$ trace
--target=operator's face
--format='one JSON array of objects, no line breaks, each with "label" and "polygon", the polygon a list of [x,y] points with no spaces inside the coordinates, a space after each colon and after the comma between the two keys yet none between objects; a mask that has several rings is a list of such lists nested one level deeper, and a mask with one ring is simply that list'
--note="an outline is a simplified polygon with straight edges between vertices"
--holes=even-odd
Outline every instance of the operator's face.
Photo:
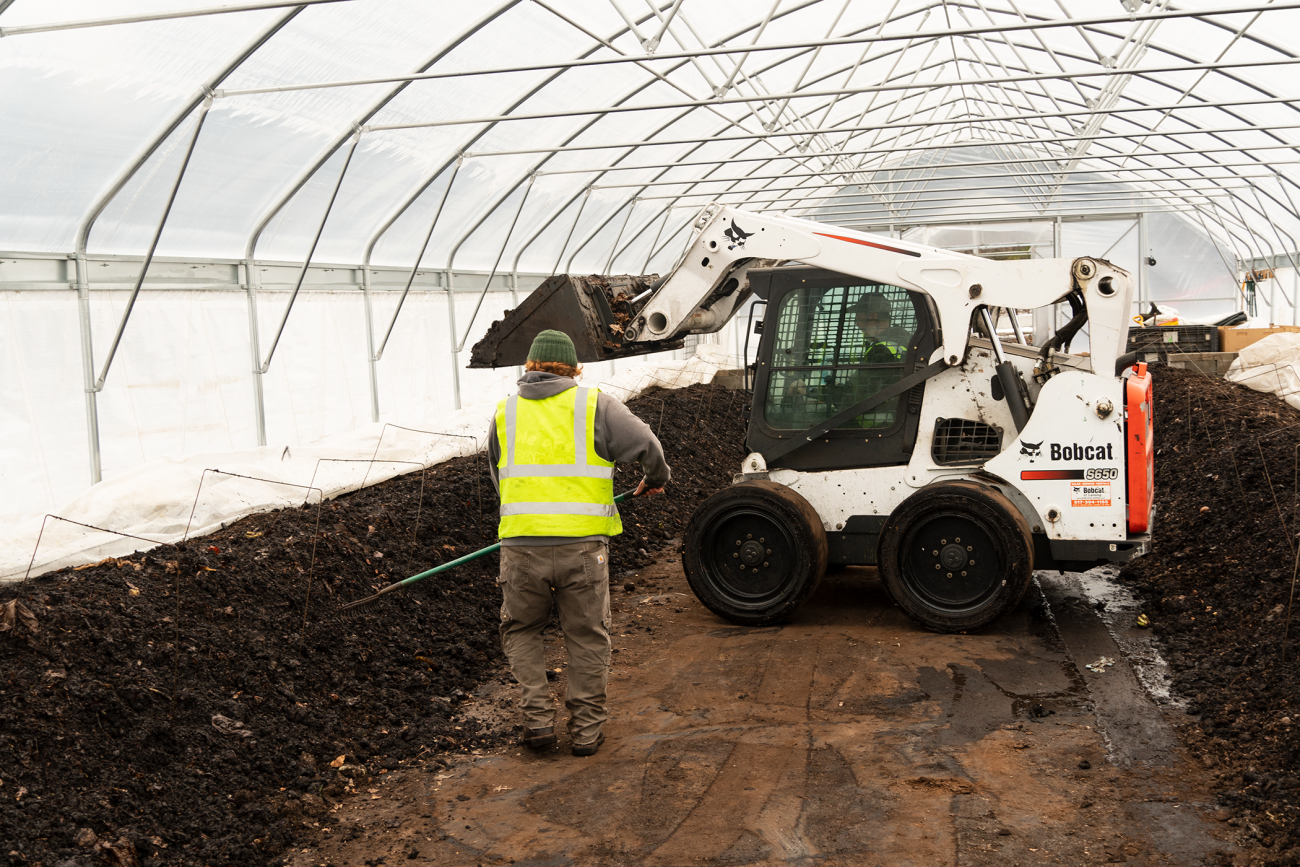
[{"label": "operator's face", "polygon": [[870,340],[878,337],[889,327],[889,320],[887,314],[867,311],[861,311],[856,314],[855,322],[858,329]]}]

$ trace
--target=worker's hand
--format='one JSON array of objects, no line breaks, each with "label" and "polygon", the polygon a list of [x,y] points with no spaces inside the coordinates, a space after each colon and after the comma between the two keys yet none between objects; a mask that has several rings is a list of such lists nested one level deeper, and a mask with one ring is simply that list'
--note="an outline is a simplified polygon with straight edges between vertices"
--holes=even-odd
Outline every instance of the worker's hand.
[{"label": "worker's hand", "polygon": [[650,495],[662,493],[664,489],[663,485],[653,488],[647,487],[646,479],[643,477],[633,495],[634,496]]}]

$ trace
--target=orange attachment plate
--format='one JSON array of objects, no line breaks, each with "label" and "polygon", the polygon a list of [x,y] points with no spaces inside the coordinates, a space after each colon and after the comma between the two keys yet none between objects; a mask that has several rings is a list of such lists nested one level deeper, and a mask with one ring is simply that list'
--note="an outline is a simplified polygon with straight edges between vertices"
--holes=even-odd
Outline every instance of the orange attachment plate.
[{"label": "orange attachment plate", "polygon": [[1125,426],[1128,520],[1129,533],[1143,533],[1149,531],[1154,484],[1153,389],[1152,378],[1145,363],[1139,363],[1134,366],[1135,373],[1125,381],[1126,410]]}]

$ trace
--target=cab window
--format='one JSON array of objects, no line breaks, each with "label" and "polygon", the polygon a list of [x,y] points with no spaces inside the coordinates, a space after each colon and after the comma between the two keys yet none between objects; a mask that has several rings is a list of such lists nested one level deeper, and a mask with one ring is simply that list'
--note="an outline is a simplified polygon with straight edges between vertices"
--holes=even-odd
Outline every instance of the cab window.
[{"label": "cab window", "polygon": [[[774,429],[806,430],[899,381],[905,374],[918,323],[918,304],[906,290],[891,285],[854,283],[850,285],[801,287],[786,294],[780,301],[764,413],[767,424]],[[899,396],[840,425],[840,429],[888,429],[899,422]]]}]

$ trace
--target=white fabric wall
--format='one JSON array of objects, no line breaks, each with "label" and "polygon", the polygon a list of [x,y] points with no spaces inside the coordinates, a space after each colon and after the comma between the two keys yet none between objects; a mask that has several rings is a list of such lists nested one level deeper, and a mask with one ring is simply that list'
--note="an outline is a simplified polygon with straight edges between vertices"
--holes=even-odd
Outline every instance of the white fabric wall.
[{"label": "white fabric wall", "polygon": [[[110,481],[150,461],[257,448],[246,295],[238,290],[141,291],[98,403],[103,478]],[[76,293],[69,291],[5,291],[0,291],[0,492],[0,521],[10,522],[59,509],[89,488],[90,466]],[[304,289],[299,295],[269,369],[263,378],[268,449],[298,448],[371,424],[371,412],[363,295],[359,290]],[[456,411],[445,290],[410,292],[377,369],[381,422],[433,431]],[[516,370],[468,370],[469,349],[515,300],[509,291],[488,292],[458,359],[462,408],[494,403],[513,389]],[[91,293],[92,337],[98,374],[130,293],[98,290]],[[263,290],[258,294],[262,357],[269,350],[290,293]],[[688,357],[684,351],[587,366],[585,382],[609,382],[639,362]],[[375,346],[381,341],[399,297],[396,291],[374,293]],[[464,334],[479,298],[475,292],[455,292],[457,335]],[[737,355],[735,326],[703,340],[719,343],[724,355]]]},{"label": "white fabric wall", "polygon": [[[44,520],[38,515],[22,521],[0,523],[0,584],[60,568],[80,565],[208,533],[229,522],[258,511],[314,504],[368,484],[472,453],[483,445],[491,407],[482,404],[417,420],[420,430],[440,430],[446,436],[398,430],[381,423],[359,425],[356,429],[326,437],[319,444],[285,449],[280,445],[196,454],[180,459],[156,458],[123,470],[58,507],[59,520]],[[674,388],[707,381],[731,363],[722,347],[704,345],[689,360],[637,359],[607,381],[601,388],[626,401],[651,386]],[[485,472],[479,483],[490,485]]]},{"label": "white fabric wall", "polygon": [[[148,460],[257,447],[246,296],[240,291],[142,291],[98,402],[103,477],[107,480]],[[7,521],[54,509],[89,486],[89,454],[76,295],[70,291],[4,291],[0,293],[0,467],[0,519]],[[298,447],[371,422],[363,297],[359,291],[304,291],[300,293],[264,381],[267,445]],[[454,410],[445,291],[411,292],[378,368],[381,421],[404,425],[421,424]],[[91,296],[92,336],[97,376],[130,293],[124,291],[94,291]],[[462,406],[498,399],[514,380],[513,371],[462,371]],[[265,290],[258,295],[263,357],[269,348],[289,293]],[[509,292],[492,292],[466,346],[472,346],[496,314],[512,304]],[[376,295],[375,328],[381,338],[397,300],[394,292]],[[458,323],[462,332],[472,313],[475,295],[456,293]]]}]

